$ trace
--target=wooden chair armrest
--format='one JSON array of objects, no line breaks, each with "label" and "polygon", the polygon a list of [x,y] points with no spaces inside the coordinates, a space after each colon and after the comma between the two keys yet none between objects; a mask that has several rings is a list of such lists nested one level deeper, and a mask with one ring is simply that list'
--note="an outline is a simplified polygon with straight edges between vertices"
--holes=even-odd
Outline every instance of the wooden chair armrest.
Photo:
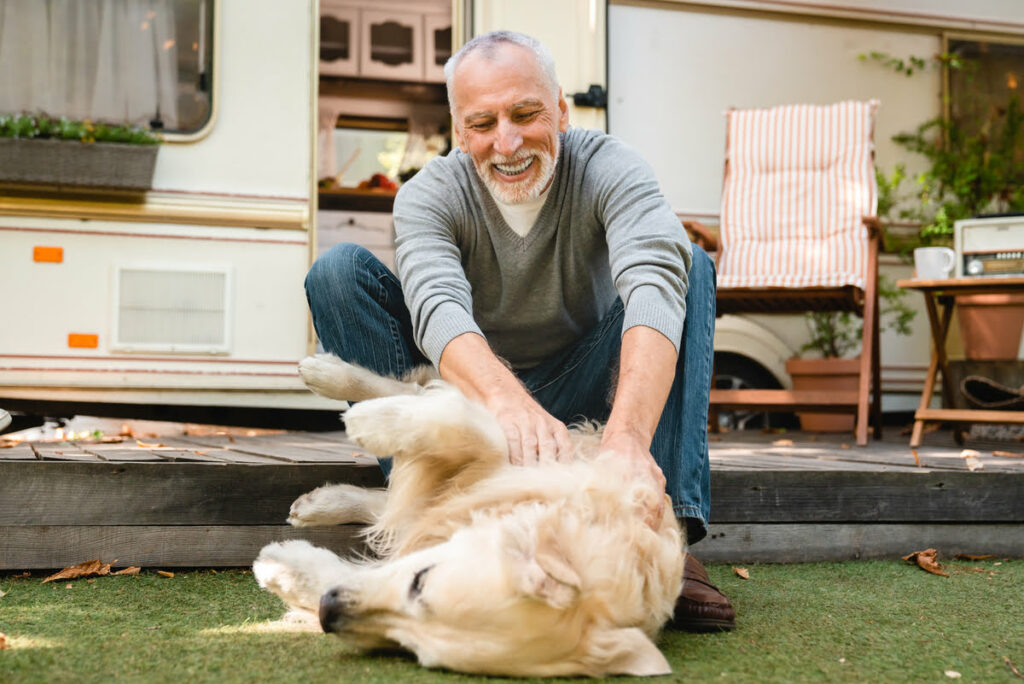
[{"label": "wooden chair armrest", "polygon": [[681,223],[690,235],[691,240],[708,252],[714,252],[718,250],[718,239],[708,227],[697,221],[687,220],[681,220]]},{"label": "wooden chair armrest", "polygon": [[863,224],[867,227],[869,236],[870,239],[875,240],[881,239],[882,235],[882,226],[880,220],[874,216],[866,216],[862,218]]}]

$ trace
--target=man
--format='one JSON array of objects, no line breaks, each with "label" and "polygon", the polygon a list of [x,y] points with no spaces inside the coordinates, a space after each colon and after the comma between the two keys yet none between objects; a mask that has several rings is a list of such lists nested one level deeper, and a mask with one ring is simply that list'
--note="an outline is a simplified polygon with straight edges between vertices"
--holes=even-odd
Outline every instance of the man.
[{"label": "man", "polygon": [[[379,372],[400,375],[417,365],[432,362],[444,378],[491,409],[507,435],[511,462],[526,466],[567,456],[567,422],[583,418],[607,422],[601,448],[629,461],[634,471],[669,492],[675,514],[685,521],[690,544],[705,536],[709,506],[707,420],[714,320],[715,279],[713,263],[701,249],[691,246],[645,162],[630,148],[602,132],[568,128],[568,106],[557,83],[552,56],[537,40],[521,34],[499,31],[472,39],[445,66],[457,150],[433,161],[400,189],[394,209],[399,280],[364,248],[340,244],[317,261],[306,280],[307,294],[318,334],[327,352]],[[729,600],[713,587],[696,559],[688,558],[684,588],[672,622],[694,632],[733,629],[735,616]]]}]

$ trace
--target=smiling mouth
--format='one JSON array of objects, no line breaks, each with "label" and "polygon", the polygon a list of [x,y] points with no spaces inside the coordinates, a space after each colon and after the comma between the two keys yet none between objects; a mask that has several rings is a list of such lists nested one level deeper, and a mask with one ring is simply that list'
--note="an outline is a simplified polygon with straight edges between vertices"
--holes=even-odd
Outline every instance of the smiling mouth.
[{"label": "smiling mouth", "polygon": [[499,175],[507,177],[514,177],[522,174],[532,167],[536,160],[536,156],[531,156],[520,161],[513,163],[500,164],[496,163],[492,163],[492,167],[497,171]]}]

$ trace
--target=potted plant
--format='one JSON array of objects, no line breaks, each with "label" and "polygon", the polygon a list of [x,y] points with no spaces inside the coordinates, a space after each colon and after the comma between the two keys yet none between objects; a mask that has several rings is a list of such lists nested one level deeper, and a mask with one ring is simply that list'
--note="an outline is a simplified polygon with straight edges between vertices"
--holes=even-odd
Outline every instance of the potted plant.
[{"label": "potted plant", "polygon": [[121,189],[148,189],[151,185],[159,138],[150,131],[133,126],[54,118],[41,114],[0,115],[0,181],[65,186],[111,187]]},{"label": "potted plant", "polygon": [[[860,356],[849,357],[850,353],[857,352],[862,338],[863,320],[848,312],[813,312],[805,315],[811,339],[800,348],[802,353],[815,352],[815,356],[788,359],[786,369],[792,379],[794,390],[856,391],[859,378]],[[887,277],[879,276],[879,321],[880,331],[891,330],[898,334],[910,334],[910,324],[917,313],[902,300],[906,293]],[[845,432],[854,430],[855,415],[849,414],[798,412],[802,430],[813,432]]]},{"label": "potted plant", "polygon": [[[902,203],[898,217],[920,223],[916,242],[904,242],[900,247],[905,254],[916,245],[951,245],[956,221],[986,213],[1024,212],[1024,112],[1016,95],[995,106],[984,106],[974,93],[973,76],[978,64],[954,55],[939,55],[930,64],[962,72],[967,94],[958,117],[938,117],[922,123],[915,131],[894,136],[893,140],[908,150],[924,157],[928,167],[913,179],[913,192],[901,198],[897,192],[906,176],[904,166],[897,166],[891,177],[879,172],[880,217],[886,215],[881,206],[883,200],[888,202],[887,210]],[[1017,358],[1024,318],[1024,295],[997,294],[958,297],[957,316],[966,356],[969,360],[1000,360]],[[909,76],[926,68],[928,60],[912,58],[905,62],[882,53],[871,53],[868,57]]]}]

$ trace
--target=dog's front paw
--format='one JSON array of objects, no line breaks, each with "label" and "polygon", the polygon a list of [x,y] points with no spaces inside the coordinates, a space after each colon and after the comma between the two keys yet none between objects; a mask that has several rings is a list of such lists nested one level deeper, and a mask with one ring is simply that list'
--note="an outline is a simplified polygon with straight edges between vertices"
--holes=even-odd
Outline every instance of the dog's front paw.
[{"label": "dog's front paw", "polygon": [[336,525],[352,523],[361,523],[370,524],[376,521],[383,509],[385,494],[384,490],[368,489],[351,485],[340,484],[321,487],[301,496],[293,502],[287,521],[292,525],[298,527]]},{"label": "dog's front paw", "polygon": [[314,546],[305,540],[289,540],[282,542],[275,542],[264,547],[253,565],[253,573],[260,586],[277,595],[290,607],[317,612],[322,594],[344,574],[344,563],[332,551]]}]

